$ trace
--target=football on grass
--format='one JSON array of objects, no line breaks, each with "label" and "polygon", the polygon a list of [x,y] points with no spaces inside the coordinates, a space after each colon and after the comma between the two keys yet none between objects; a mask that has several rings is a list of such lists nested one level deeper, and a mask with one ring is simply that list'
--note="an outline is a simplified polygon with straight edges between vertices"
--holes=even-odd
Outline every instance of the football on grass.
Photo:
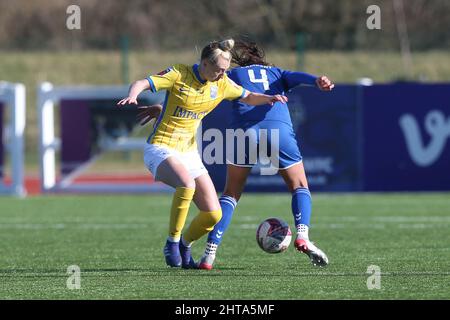
[{"label": "football on grass", "polygon": [[292,234],[289,226],[286,222],[281,219],[277,218],[268,218],[261,223],[258,228],[256,235],[257,241],[261,249],[268,253],[279,253],[285,251],[288,247],[290,243],[292,238]]}]

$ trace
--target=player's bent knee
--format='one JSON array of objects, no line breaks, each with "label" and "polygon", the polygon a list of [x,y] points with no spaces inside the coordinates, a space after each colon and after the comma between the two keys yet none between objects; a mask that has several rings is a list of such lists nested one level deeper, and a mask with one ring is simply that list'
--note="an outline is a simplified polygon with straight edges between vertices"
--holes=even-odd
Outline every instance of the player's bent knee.
[{"label": "player's bent knee", "polygon": [[205,212],[207,211],[202,212],[204,213],[206,218],[205,223],[207,226],[208,231],[211,231],[217,223],[221,220],[222,216],[222,212],[220,208],[219,210],[209,211]]},{"label": "player's bent knee", "polygon": [[196,184],[194,179],[181,179],[179,185],[180,183],[179,187],[190,188],[190,189],[194,189],[196,188]]},{"label": "player's bent knee", "polygon": [[220,221],[222,217],[222,213],[221,209],[213,211],[212,212],[212,219],[215,226],[219,221]]},{"label": "player's bent knee", "polygon": [[300,188],[308,188],[308,185],[306,181],[298,180],[290,180],[287,184],[288,189],[292,192],[297,189]]}]

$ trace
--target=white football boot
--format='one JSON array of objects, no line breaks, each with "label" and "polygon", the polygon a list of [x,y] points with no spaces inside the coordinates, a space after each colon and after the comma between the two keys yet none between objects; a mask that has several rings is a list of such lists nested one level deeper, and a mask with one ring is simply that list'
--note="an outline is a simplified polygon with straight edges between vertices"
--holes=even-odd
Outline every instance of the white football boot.
[{"label": "white football boot", "polygon": [[312,264],[319,267],[323,267],[328,265],[328,259],[325,253],[311,242],[307,239],[301,238],[297,238],[294,243],[295,248],[299,251],[305,253],[310,259]]},{"label": "white football boot", "polygon": [[216,252],[218,245],[210,242],[208,242],[206,248],[205,247],[205,252],[201,258],[198,264],[198,269],[210,270],[213,268],[213,264],[216,256]]},{"label": "white football boot", "polygon": [[213,268],[213,264],[215,259],[215,255],[203,255],[200,260],[198,266],[199,269],[207,270],[211,270]]}]

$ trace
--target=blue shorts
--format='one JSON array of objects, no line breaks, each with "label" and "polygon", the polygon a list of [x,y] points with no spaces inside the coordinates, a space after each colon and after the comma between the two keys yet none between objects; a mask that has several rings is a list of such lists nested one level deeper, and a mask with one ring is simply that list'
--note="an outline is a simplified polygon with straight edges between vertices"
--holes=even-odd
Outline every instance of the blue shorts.
[{"label": "blue shorts", "polygon": [[[260,165],[266,165],[270,161],[271,166],[278,169],[285,169],[301,162],[302,158],[294,132],[291,124],[279,121],[261,121],[259,122],[243,122],[232,124],[229,128],[233,130],[233,147],[230,146],[231,135],[227,132],[227,163],[238,166],[247,167],[252,167],[259,162]],[[231,150],[234,153],[230,154]]]}]

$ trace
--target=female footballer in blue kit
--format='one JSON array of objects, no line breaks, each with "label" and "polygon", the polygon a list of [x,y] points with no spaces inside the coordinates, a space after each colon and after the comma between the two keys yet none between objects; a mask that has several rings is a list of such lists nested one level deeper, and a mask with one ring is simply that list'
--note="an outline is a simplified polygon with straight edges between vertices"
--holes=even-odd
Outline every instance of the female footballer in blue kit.
[{"label": "female footballer in blue kit", "polygon": [[[324,252],[312,243],[309,239],[309,229],[311,213],[311,197],[300,152],[293,129],[287,105],[276,103],[272,106],[260,106],[256,108],[244,102],[233,101],[231,128],[258,131],[264,129],[268,131],[275,129],[279,130],[278,172],[283,178],[289,190],[292,194],[292,210],[297,232],[297,236],[294,244],[297,250],[307,254],[313,264],[317,266],[324,266],[328,265],[328,259]],[[288,71],[269,65],[265,60],[265,53],[255,44],[240,41],[236,44],[232,52],[233,57],[232,61],[239,66],[229,71],[228,75],[233,81],[247,89],[257,92],[269,94],[283,94],[289,90],[301,84],[315,86],[324,91],[331,91],[335,85],[325,76],[318,77],[305,73]],[[254,164],[248,159],[255,158],[250,155],[257,152],[257,145],[253,144],[256,150],[246,150],[245,158],[247,162],[239,163],[233,159],[227,159],[227,177],[225,189],[219,200],[222,211],[222,217],[209,234],[205,251],[199,263],[199,269],[212,269],[217,250],[230,223],[233,213],[240,198],[247,178]],[[150,112],[156,112],[155,107],[141,113],[140,118],[148,121],[151,116]]]},{"label": "female footballer in blue kit", "polygon": [[[231,62],[231,50],[234,44],[233,39],[212,42],[202,49],[200,63],[192,65],[177,64],[157,74],[134,82],[131,86],[127,97],[119,101],[117,105],[137,104],[137,97],[144,90],[166,90],[164,105],[148,139],[144,151],[144,163],[156,179],[174,188],[169,226],[169,234],[164,249],[166,264],[172,267],[194,268],[198,266],[191,257],[191,244],[213,229],[213,226],[221,219],[221,211],[214,186],[198,154],[196,142],[196,132],[202,118],[215,108],[224,99],[233,100],[237,99],[253,105],[270,105],[276,102],[287,102],[287,97],[280,95],[268,95],[250,92],[235,84],[226,74]],[[192,221],[187,230],[181,235],[192,200],[200,211]]]},{"label": "female footballer in blue kit", "polygon": [[[312,243],[309,239],[309,230],[311,211],[311,197],[299,148],[295,136],[287,104],[282,105],[276,102],[274,106],[261,106],[257,108],[242,102],[233,102],[231,128],[236,129],[240,128],[245,131],[251,129],[258,131],[264,129],[268,130],[279,129],[279,137],[278,172],[283,178],[289,190],[292,194],[292,211],[297,232],[297,236],[294,244],[296,249],[308,255],[314,265],[323,266],[328,265],[328,259],[324,252]],[[254,43],[241,42],[237,43],[232,52],[233,56],[232,62],[239,66],[229,71],[228,76],[238,84],[249,90],[269,94],[282,94],[301,84],[316,86],[320,89],[326,91],[333,90],[334,84],[325,76],[318,77],[305,73],[288,71],[272,66],[265,61],[265,53]],[[222,216],[221,220],[208,235],[207,246],[198,266],[203,269],[212,269],[217,248],[220,244],[231,220],[233,213],[240,198],[247,178],[254,163],[248,162],[251,157],[246,155],[246,163],[238,163],[233,159],[227,159],[227,178],[224,192],[219,200],[222,208]],[[255,150],[248,150],[248,152],[258,152]]]}]

